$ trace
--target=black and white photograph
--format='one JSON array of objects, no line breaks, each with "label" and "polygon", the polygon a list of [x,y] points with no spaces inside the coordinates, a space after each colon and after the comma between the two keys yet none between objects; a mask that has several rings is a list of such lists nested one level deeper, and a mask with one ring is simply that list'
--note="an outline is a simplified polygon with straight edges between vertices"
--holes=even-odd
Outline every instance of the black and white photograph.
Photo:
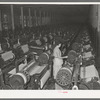
[{"label": "black and white photograph", "polygon": [[48,4],[33,4],[35,3],[29,4],[25,3],[17,4],[0,4],[0,90],[57,90],[100,90],[100,4]]}]

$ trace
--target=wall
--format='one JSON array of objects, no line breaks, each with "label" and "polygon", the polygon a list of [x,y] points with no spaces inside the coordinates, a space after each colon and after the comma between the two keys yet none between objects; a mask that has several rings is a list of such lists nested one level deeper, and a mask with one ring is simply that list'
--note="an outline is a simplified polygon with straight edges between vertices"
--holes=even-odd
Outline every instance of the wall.
[{"label": "wall", "polygon": [[93,5],[91,6],[90,15],[90,22],[93,27],[96,28],[98,27],[98,5]]},{"label": "wall", "polygon": [[90,21],[90,25],[91,29],[90,27],[91,32],[90,30],[90,35],[92,38],[95,51],[96,55],[96,59],[94,60],[96,60],[96,64],[97,68],[100,68],[100,5],[92,5],[91,7],[90,14],[90,18],[89,23]]},{"label": "wall", "polygon": [[75,16],[67,17],[66,22],[68,22],[73,23],[71,22],[76,23],[85,23],[87,19],[87,16],[83,16],[79,15],[81,16]]},{"label": "wall", "polygon": [[87,15],[82,15],[68,16],[63,16],[57,15],[57,18],[56,16],[53,22],[56,24],[59,23],[57,24],[62,23],[66,24],[75,23],[73,24],[77,23],[81,23],[82,24],[87,22]]}]

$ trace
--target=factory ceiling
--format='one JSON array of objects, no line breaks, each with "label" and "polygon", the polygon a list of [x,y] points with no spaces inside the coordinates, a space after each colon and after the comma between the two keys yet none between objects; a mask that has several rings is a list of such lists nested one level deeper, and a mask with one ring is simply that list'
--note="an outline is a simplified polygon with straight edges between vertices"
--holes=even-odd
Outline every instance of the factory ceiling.
[{"label": "factory ceiling", "polygon": [[90,5],[23,5],[26,7],[32,7],[34,9],[38,9],[45,10],[50,12],[54,12],[55,13],[69,16],[71,16],[75,15],[73,16],[78,15],[87,15],[89,13]]},{"label": "factory ceiling", "polygon": [[[90,6],[91,5],[42,5],[44,4],[40,5],[36,5],[30,4],[32,5],[29,4],[27,5],[14,5],[16,9],[16,10],[20,8],[20,6],[23,6],[24,8],[28,8],[27,7],[32,9],[35,10],[35,9],[38,10],[50,12],[52,12],[58,15],[59,14],[65,16],[87,16],[89,14]],[[0,5],[0,8],[4,9],[8,7],[9,9],[9,5]]]}]

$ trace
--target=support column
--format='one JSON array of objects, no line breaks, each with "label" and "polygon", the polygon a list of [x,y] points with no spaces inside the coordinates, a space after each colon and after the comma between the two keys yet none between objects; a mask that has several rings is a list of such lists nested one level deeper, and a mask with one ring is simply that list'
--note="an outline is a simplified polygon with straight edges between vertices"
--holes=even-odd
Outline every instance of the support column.
[{"label": "support column", "polygon": [[53,25],[55,23],[54,12],[52,17],[53,19]]},{"label": "support column", "polygon": [[47,25],[49,25],[49,12],[47,12]]},{"label": "support column", "polygon": [[40,12],[40,26],[42,24],[42,20],[41,11]]},{"label": "support column", "polygon": [[13,5],[11,5],[11,16],[12,28],[13,32],[15,28],[14,23],[14,14],[13,9]]},{"label": "support column", "polygon": [[35,26],[37,26],[37,19],[36,10],[34,11],[35,21]]},{"label": "support column", "polygon": [[29,7],[29,27],[32,27],[31,15],[31,9]]},{"label": "support column", "polygon": [[21,20],[22,28],[24,28],[23,17],[23,7],[21,7]]},{"label": "support column", "polygon": [[2,31],[2,26],[1,15],[1,9],[0,11],[0,31]]},{"label": "support column", "polygon": [[45,26],[47,23],[47,13],[45,11]]},{"label": "support column", "polygon": [[53,16],[51,12],[51,23],[52,25]]},{"label": "support column", "polygon": [[97,18],[98,25],[97,30],[96,34],[97,32],[96,38],[97,36],[96,41],[96,53],[97,51],[96,56],[96,63],[98,68],[100,68],[100,5],[97,5],[97,10],[98,8],[97,14],[98,15]]},{"label": "support column", "polygon": [[43,21],[43,25],[45,25],[45,10],[43,13],[43,18],[44,16]]}]

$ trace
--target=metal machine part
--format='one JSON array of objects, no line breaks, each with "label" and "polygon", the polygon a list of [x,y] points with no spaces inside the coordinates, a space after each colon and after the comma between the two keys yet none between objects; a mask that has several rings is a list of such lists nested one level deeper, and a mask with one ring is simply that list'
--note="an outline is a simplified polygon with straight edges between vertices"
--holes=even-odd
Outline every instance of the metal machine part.
[{"label": "metal machine part", "polygon": [[47,65],[46,64],[43,68],[41,67],[38,72],[31,77],[32,81],[31,79],[31,84],[29,85],[33,88],[31,89],[44,89],[45,87],[45,85],[51,76],[51,68]]},{"label": "metal machine part", "polygon": [[[38,59],[38,62],[36,62],[34,56],[32,56],[33,58],[26,64],[28,65],[26,65],[21,68],[19,68],[20,62],[24,61],[23,60],[22,58],[22,60],[18,60],[16,67],[17,69],[16,68],[17,72],[16,70],[17,74],[16,72],[15,74],[10,76],[10,84],[13,89],[16,89],[23,88],[23,86],[29,82],[31,76],[32,76],[37,73],[41,73],[42,70],[48,65],[49,55],[48,54],[44,52],[44,53],[41,54]],[[48,77],[48,74],[51,74],[47,71],[49,73],[46,73]],[[31,57],[31,54],[28,56]],[[20,69],[22,70],[19,70]]]},{"label": "metal machine part", "polygon": [[91,48],[91,44],[88,44],[83,46],[83,50],[86,52],[93,51],[92,46]]},{"label": "metal machine part", "polygon": [[9,83],[13,89],[15,89],[24,88],[21,86],[23,86],[27,83],[29,82],[30,78],[30,76],[34,74],[34,73],[36,73],[31,71],[35,70],[38,64],[36,63],[34,62],[36,61],[32,61],[27,64],[29,65],[24,66],[24,68],[20,71],[19,72],[14,74],[15,75],[11,75],[9,78],[11,79],[9,79]]},{"label": "metal machine part", "polygon": [[2,70],[4,75],[4,73],[6,73],[14,67],[15,56],[13,52],[11,51],[7,51],[9,52],[6,52],[2,54],[1,53],[0,60],[0,67]]},{"label": "metal machine part", "polygon": [[45,52],[43,53],[39,56],[38,61],[40,65],[47,64],[48,64],[49,58],[49,54]]},{"label": "metal machine part", "polygon": [[78,90],[79,88],[78,83],[79,85],[80,77],[80,62],[78,61],[77,60],[73,69],[72,80],[73,85],[72,90]]},{"label": "metal machine part", "polygon": [[56,80],[57,84],[61,86],[61,87],[65,87],[71,84],[72,72],[69,66],[65,66],[67,67],[62,67],[58,72],[56,78]]},{"label": "metal machine part", "polygon": [[90,89],[88,85],[85,83],[80,83],[78,89],[79,90],[89,90]]},{"label": "metal machine part", "polygon": [[29,49],[28,44],[24,44],[26,45],[22,45],[21,48],[25,54],[26,53],[30,50]]},{"label": "metal machine part", "polygon": [[14,49],[13,50],[14,53],[16,57],[16,59],[19,59],[23,57],[23,56],[28,54],[29,52],[29,48],[28,44],[24,44],[26,45],[21,45]]},{"label": "metal machine part", "polygon": [[15,56],[12,51],[7,51],[9,52],[6,52],[2,54],[1,53],[1,58],[5,61],[13,59]]},{"label": "metal machine part", "polygon": [[[75,56],[77,55],[76,52],[75,53],[72,49],[71,51],[71,55],[72,54],[76,53],[75,54],[74,64],[72,68],[71,65],[67,64],[67,65],[63,67],[58,71],[56,81],[58,85],[65,89],[66,89],[67,86],[67,89],[70,88],[74,90],[78,90],[78,86],[80,74],[80,66],[82,61],[80,56]],[[69,88],[68,86],[69,84]]]},{"label": "metal machine part", "polygon": [[[23,66],[25,67],[21,69],[23,70],[21,70],[17,73],[13,75],[10,76],[10,80],[9,83],[13,90],[14,89],[24,89],[26,84],[31,83],[29,82],[33,83],[35,84],[33,84],[30,86],[35,87],[33,86],[32,85],[36,84],[34,83],[37,81],[35,80],[32,82],[31,82],[32,80],[30,79],[34,76],[36,75],[35,74],[39,76],[39,77],[38,81],[40,78],[41,85],[41,89],[43,87],[47,80],[50,76],[51,75],[51,71],[50,70],[46,70],[48,69],[48,65],[46,64],[45,64],[41,66],[40,66],[38,62],[36,62],[33,60],[34,61],[30,61],[26,66]],[[35,79],[35,76],[34,78]]]},{"label": "metal machine part", "polygon": [[76,51],[77,52],[81,52],[82,45],[79,43],[76,42],[72,44],[72,50]]},{"label": "metal machine part", "polygon": [[67,60],[70,64],[74,64],[77,57],[77,53],[73,50],[70,50],[68,54],[68,59]]},{"label": "metal machine part", "polygon": [[16,89],[24,89],[24,85],[28,82],[30,77],[28,76],[30,75],[26,74],[28,72],[24,72],[20,73],[17,73],[10,78],[10,84],[11,88]]}]

